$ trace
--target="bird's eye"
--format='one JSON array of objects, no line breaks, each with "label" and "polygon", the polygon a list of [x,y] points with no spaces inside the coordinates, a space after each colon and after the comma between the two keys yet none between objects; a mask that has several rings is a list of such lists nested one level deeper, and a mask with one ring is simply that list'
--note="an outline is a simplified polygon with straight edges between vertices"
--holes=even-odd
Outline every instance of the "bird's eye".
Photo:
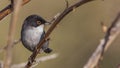
[{"label": "bird's eye", "polygon": [[38,24],[36,25],[41,25],[41,22],[39,21],[35,22]]}]

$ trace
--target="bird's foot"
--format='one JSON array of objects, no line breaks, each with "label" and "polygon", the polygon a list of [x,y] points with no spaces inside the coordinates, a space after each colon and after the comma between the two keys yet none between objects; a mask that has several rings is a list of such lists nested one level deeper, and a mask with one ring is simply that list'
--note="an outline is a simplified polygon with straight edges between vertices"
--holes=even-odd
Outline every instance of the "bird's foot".
[{"label": "bird's foot", "polygon": [[52,51],[52,49],[48,48],[43,51],[46,53],[51,53]]}]

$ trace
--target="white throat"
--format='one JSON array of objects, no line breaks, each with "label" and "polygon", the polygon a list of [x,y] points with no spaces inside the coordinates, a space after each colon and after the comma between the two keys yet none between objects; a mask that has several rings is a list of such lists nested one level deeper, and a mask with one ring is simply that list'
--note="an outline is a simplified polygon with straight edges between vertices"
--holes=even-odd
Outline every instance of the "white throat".
[{"label": "white throat", "polygon": [[44,25],[43,24],[37,27],[33,27],[33,32],[35,30],[37,32],[43,32],[44,30]]}]

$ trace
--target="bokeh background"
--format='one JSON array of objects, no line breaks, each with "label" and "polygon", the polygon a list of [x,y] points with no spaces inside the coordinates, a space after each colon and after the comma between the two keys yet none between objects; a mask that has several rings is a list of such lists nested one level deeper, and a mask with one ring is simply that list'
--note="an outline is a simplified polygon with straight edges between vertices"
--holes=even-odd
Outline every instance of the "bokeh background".
[{"label": "bokeh background", "polygon": [[[99,0],[95,0],[95,1],[87,3],[86,4],[81,6],[74,11],[67,15],[60,23],[56,29],[55,27],[55,29],[50,36],[51,40],[50,42],[50,46],[53,50],[54,51],[50,54],[54,53],[58,53],[59,55],[56,59],[47,61],[41,63],[36,67],[34,68],[82,68],[95,49],[98,45],[100,41],[100,39],[104,37],[104,33],[102,32],[100,22],[103,22],[109,27],[111,23],[115,18],[117,14],[120,10],[120,0],[103,0],[105,1]],[[26,17],[32,14],[37,14],[49,21],[53,18],[53,16],[60,12],[61,12],[65,9],[66,5],[65,4],[65,0],[31,0],[29,3],[22,7],[19,15],[19,19],[17,23],[16,33],[15,35],[15,39],[19,39],[20,37],[21,26],[23,22]],[[120,65],[120,35],[109,48],[107,52],[104,54],[104,58],[102,62],[100,64],[100,68],[116,68],[119,63]],[[13,47],[13,64],[16,63],[20,63],[26,61],[31,54],[27,49],[25,49],[21,43],[20,43]],[[11,18],[11,14],[9,15],[0,21],[0,47],[4,47],[5,46],[7,42],[7,38],[10,20]],[[2,9],[9,4],[10,4],[10,1],[8,0],[0,0],[0,9]],[[79,1],[80,0],[67,0],[69,1],[69,5],[71,5]],[[0,60],[3,60],[4,56],[4,52],[0,53]],[[38,56],[43,56],[48,55],[43,53]]]}]

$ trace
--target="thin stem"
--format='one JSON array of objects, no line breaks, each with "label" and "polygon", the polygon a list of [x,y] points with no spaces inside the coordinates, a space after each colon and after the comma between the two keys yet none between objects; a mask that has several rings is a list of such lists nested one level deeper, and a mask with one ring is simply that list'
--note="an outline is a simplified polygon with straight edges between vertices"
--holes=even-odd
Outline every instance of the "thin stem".
[{"label": "thin stem", "polygon": [[13,9],[14,7],[13,13],[11,17],[11,21],[9,27],[8,38],[6,50],[5,59],[4,64],[4,68],[10,68],[12,61],[12,45],[14,41],[15,30],[16,28],[16,23],[18,19],[18,14],[22,1],[23,0],[16,0],[18,1],[14,1],[14,4]]},{"label": "thin stem", "polygon": [[98,66],[98,65],[102,59],[100,59],[104,57],[103,56],[105,52],[111,44],[117,37],[120,33],[120,13],[118,13],[118,14],[114,20],[111,25],[108,29],[105,36],[100,42],[98,46],[95,51],[94,51],[92,55],[89,59],[87,63],[84,65],[84,68],[93,68],[97,66]]}]

